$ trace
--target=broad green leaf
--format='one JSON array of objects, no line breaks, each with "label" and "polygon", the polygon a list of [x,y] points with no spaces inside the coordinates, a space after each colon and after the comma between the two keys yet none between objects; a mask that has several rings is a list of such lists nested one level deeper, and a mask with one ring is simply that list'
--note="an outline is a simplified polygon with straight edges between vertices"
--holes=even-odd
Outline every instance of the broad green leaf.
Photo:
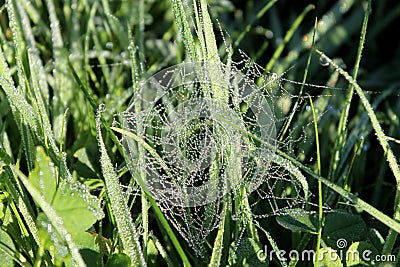
[{"label": "broad green leaf", "polygon": [[332,267],[343,267],[340,257],[337,253],[338,252],[330,247],[326,247],[319,250],[319,254],[317,256],[317,262],[316,266],[319,267],[323,267],[327,266]]},{"label": "broad green leaf", "polygon": [[98,262],[102,260],[99,251],[99,245],[97,244],[96,237],[91,234],[87,232],[83,232],[83,233],[74,237],[74,241],[76,242],[78,249],[79,247],[79,252],[82,256],[83,259],[87,266],[97,266]]},{"label": "broad green leaf", "polygon": [[60,262],[64,262],[70,260],[71,260],[69,256],[68,246],[63,242],[63,238],[56,230],[52,225],[48,217],[43,213],[39,213],[37,220],[39,231],[38,235],[40,239],[40,245],[43,248],[41,249],[49,251],[54,261]]},{"label": "broad green leaf", "polygon": [[109,259],[105,267],[128,267],[132,266],[130,258],[125,254],[119,253],[121,254],[113,254]]},{"label": "broad green leaf", "polygon": [[264,259],[258,256],[263,255],[264,251],[254,239],[248,238],[242,238],[237,246],[236,242],[231,243],[229,262],[230,266],[268,266],[268,261],[267,257]]},{"label": "broad green leaf", "polygon": [[48,156],[44,152],[43,148],[37,147],[36,152],[36,158],[35,165],[34,169],[30,172],[29,179],[33,186],[41,192],[44,198],[47,203],[52,204],[55,194],[57,190],[58,178],[57,172],[55,167]]},{"label": "broad green leaf", "polygon": [[151,266],[156,266],[156,264],[157,258],[159,253],[155,243],[152,239],[149,238],[147,244],[147,263]]},{"label": "broad green leaf", "polygon": [[290,210],[290,214],[282,215],[277,217],[276,219],[279,224],[285,228],[294,231],[300,231],[315,234],[317,233],[318,218],[317,220],[316,214],[305,213],[304,210],[300,209],[292,209],[294,210]]},{"label": "broad green leaf", "polygon": [[[14,250],[15,248],[12,240],[8,233],[4,231],[0,228],[0,266],[13,266],[13,259],[10,255],[11,251],[9,250]],[[10,253],[6,253],[5,249],[8,249],[6,250]]]},{"label": "broad green leaf", "polygon": [[78,158],[77,162],[75,162],[73,167],[78,174],[79,176],[87,178],[92,178],[97,176],[91,163],[88,157],[86,150],[86,148],[81,148],[74,153],[74,157]]},{"label": "broad green leaf", "polygon": [[86,188],[78,183],[69,183],[64,180],[58,182],[57,170],[52,162],[41,147],[36,148],[36,156],[35,167],[29,175],[29,179],[33,186],[40,191],[46,202],[52,205],[58,216],[62,218],[65,226],[69,233],[73,235],[81,232],[87,229],[94,224],[97,220],[102,218],[103,214],[98,199],[91,195],[89,193]]},{"label": "broad green leaf", "polygon": [[353,266],[370,266],[375,265],[372,261],[378,253],[378,251],[374,248],[372,244],[363,241],[361,242],[356,242],[352,244],[349,248],[346,253],[346,264],[348,267]]},{"label": "broad green leaf", "polygon": [[352,214],[342,211],[336,211],[327,214],[325,221],[325,225],[323,231],[323,239],[327,245],[333,248],[346,248],[342,245],[337,246],[340,240],[345,241],[348,245],[356,241],[365,240],[367,236],[367,227],[361,216]]}]

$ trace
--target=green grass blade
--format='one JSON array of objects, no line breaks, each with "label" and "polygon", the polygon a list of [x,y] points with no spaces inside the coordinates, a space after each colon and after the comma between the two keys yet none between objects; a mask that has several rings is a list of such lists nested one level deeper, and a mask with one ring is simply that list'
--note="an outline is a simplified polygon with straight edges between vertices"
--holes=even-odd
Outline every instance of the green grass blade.
[{"label": "green grass blade", "polygon": [[[71,63],[72,62],[68,62],[68,66],[75,81],[78,85],[82,92],[83,92],[86,99],[89,103],[92,110],[95,110],[97,107],[97,102],[93,95],[93,92],[86,86],[83,83],[74,69]],[[102,124],[106,129],[115,145],[116,145],[119,152],[123,155],[124,151],[118,139],[113,132],[110,127],[102,116],[100,116],[100,121],[101,119]]]},{"label": "green grass blade", "polygon": [[20,92],[25,93],[27,92],[25,81],[24,68],[26,45],[22,32],[21,19],[16,11],[16,2],[12,0],[8,0],[7,5],[7,10],[9,14],[10,23],[10,27],[12,30],[12,35],[13,41],[15,48],[15,60],[17,69],[18,77],[18,83],[19,87],[18,88]]},{"label": "green grass blade", "polygon": [[199,57],[202,59],[206,59],[207,57],[207,52],[206,45],[203,28],[203,20],[201,15],[201,11],[199,11],[199,8],[196,0],[193,1],[193,6],[196,22],[196,27],[197,37],[199,41],[201,50],[200,51],[201,53]]},{"label": "green grass blade", "polygon": [[302,22],[305,17],[308,13],[310,11],[316,8],[315,7],[314,5],[310,4],[303,11],[296,19],[286,34],[283,40],[283,41],[274,52],[274,53],[272,57],[267,64],[265,69],[266,71],[270,71],[272,69],[274,65],[286,46],[292,38],[295,32]]},{"label": "green grass blade", "polygon": [[221,266],[221,261],[223,253],[224,242],[224,238],[225,226],[227,219],[226,213],[228,204],[225,202],[223,210],[223,218],[220,223],[220,226],[218,230],[217,235],[215,239],[213,248],[210,261],[208,266],[211,267],[216,267]]},{"label": "green grass blade", "polygon": [[[343,111],[341,115],[338,127],[338,134],[337,132],[338,137],[334,146],[335,148],[335,152],[332,158],[332,161],[329,172],[328,177],[332,179],[333,173],[336,169],[338,162],[339,158],[339,154],[342,150],[345,144],[346,140],[346,131],[349,114],[350,107],[352,99],[354,92],[354,87],[350,84],[349,86],[345,104]],[[367,9],[365,11],[364,19],[361,32],[360,40],[358,48],[357,56],[354,68],[353,77],[356,81],[359,68],[362,53],[364,46],[367,29],[368,21],[371,10],[371,1],[369,0]]]},{"label": "green grass blade", "polygon": [[[321,243],[322,234],[323,220],[323,203],[322,182],[318,180],[318,223],[319,221],[318,228],[317,240],[316,249],[316,255],[320,255],[319,254]],[[308,95],[310,102],[312,112],[313,116],[314,125],[315,133],[315,138],[317,153],[317,166],[318,176],[322,175],[321,174],[321,161],[320,148],[317,118],[312,99],[310,95]],[[314,266],[317,266],[318,262],[318,260],[314,261]]]},{"label": "green grass blade", "polygon": [[16,248],[10,247],[11,246],[5,242],[9,241],[12,242],[11,238],[6,232],[1,229],[0,230],[0,256],[1,254],[0,262],[4,266],[14,266],[15,263],[19,264],[19,266],[26,267],[30,267],[32,266],[27,260],[22,253],[19,252],[14,249]]},{"label": "green grass blade", "polygon": [[[150,191],[148,193],[145,185],[143,181],[138,181],[141,185],[142,188],[146,191],[148,198],[154,209],[158,218],[163,226],[178,252],[185,266],[190,266],[188,259],[172,230],[159,207],[157,205],[155,201],[151,196]],[[151,146],[146,143],[143,139],[136,135],[126,130],[114,127],[111,127],[111,129],[131,138],[132,138],[147,150],[152,156],[156,158],[161,166],[163,166],[164,170],[168,171],[168,167],[163,160]]]},{"label": "green grass blade", "polygon": [[[128,37],[130,45],[129,51],[131,60],[131,75],[133,91],[133,97],[136,97],[138,90],[139,85],[138,81],[143,75],[142,70],[138,67],[137,60],[138,53],[135,45],[134,38],[130,29],[128,31]],[[149,225],[148,214],[149,206],[146,193],[142,187],[141,192],[141,206],[142,210],[141,215],[142,215],[143,235],[143,250],[145,259],[147,260],[147,245],[149,233]],[[143,36],[144,26],[141,22],[140,25],[139,42],[139,50],[142,44],[143,47]],[[143,147],[138,148],[139,157],[139,161],[142,165],[145,160],[143,156]],[[141,13],[144,13],[144,4],[142,0],[140,3],[140,16],[145,16]],[[140,112],[140,104],[137,100],[135,103],[135,112]],[[144,180],[144,175],[143,170],[139,170],[140,180]],[[138,131],[142,134],[142,127],[139,125],[137,125]],[[143,61],[140,63],[144,63]]]},{"label": "green grass blade", "polygon": [[275,67],[275,72],[280,73],[289,68],[295,61],[299,59],[301,52],[311,47],[313,42],[317,43],[330,42],[333,40],[336,42],[342,42],[347,39],[338,34],[342,33],[341,28],[345,27],[349,34],[355,31],[355,26],[359,25],[352,20],[356,17],[351,16],[344,26],[343,25],[338,25],[340,21],[345,21],[342,16],[347,13],[354,4],[355,0],[343,0],[335,2],[331,9],[324,14],[321,19],[318,20],[318,29],[314,41],[312,37],[314,34],[314,29],[311,29],[308,33],[303,36],[303,40],[297,42],[297,46],[291,50],[291,51],[285,58],[280,65]]},{"label": "green grass blade", "polygon": [[57,154],[59,153],[52,130],[49,118],[49,105],[47,97],[49,95],[49,91],[46,74],[40,56],[34,37],[33,31],[31,27],[25,10],[18,4],[18,10],[22,20],[23,31],[27,42],[27,57],[29,66],[29,70],[32,83],[30,87],[32,89],[32,103],[35,107],[36,114],[40,121],[41,130],[44,134],[46,148],[49,148],[48,143],[49,143],[51,149]]},{"label": "green grass blade", "polygon": [[400,170],[393,152],[392,151],[386,137],[373,109],[361,87],[357,83],[351,76],[334,62],[322,52],[318,50],[316,50],[320,57],[327,62],[347,80],[354,88],[356,92],[360,98],[363,105],[371,121],[372,125],[374,129],[379,142],[386,156],[389,166],[393,173],[396,179],[397,185],[397,190],[400,191]]},{"label": "green grass blade", "polygon": [[191,265],[186,254],[173,231],[164,215],[158,206],[155,200],[150,196],[148,196],[148,199],[152,206],[154,211],[155,211],[157,217],[167,234],[171,240],[181,259],[185,267],[190,267]]},{"label": "green grass blade", "polygon": [[106,150],[101,133],[101,113],[100,109],[96,117],[96,122],[99,146],[101,154],[100,161],[106,185],[107,189],[107,193],[111,203],[112,203],[111,207],[116,221],[122,243],[127,253],[130,257],[134,266],[146,266],[146,262],[145,262],[139,241],[139,237],[135,226],[130,215],[127,203],[125,202],[125,198],[119,183],[118,178],[115,173],[113,167]]},{"label": "green grass blade", "polygon": [[281,253],[279,248],[275,241],[269,232],[262,227],[258,222],[259,221],[255,221],[255,225],[265,234],[272,248],[277,256],[280,263],[282,267],[286,267],[287,265],[285,258]]},{"label": "green grass blade", "polygon": [[174,13],[176,22],[181,35],[182,35],[184,44],[190,60],[193,62],[198,62],[199,60],[196,49],[196,46],[187,18],[184,5],[183,6],[182,0],[171,0],[172,4],[173,12]]},{"label": "green grass blade", "polygon": [[64,115],[66,110],[69,106],[73,97],[74,87],[72,82],[73,80],[69,72],[64,71],[68,68],[68,52],[64,45],[59,20],[56,13],[56,8],[53,0],[46,0],[50,23],[52,42],[53,46],[54,70],[54,76],[55,84],[53,89],[54,93],[53,104],[52,108],[53,112],[53,129],[56,140],[60,142],[61,140],[65,138],[65,133],[62,132],[63,126],[62,124]]},{"label": "green grass blade", "polygon": [[202,29],[203,28],[207,53],[207,57],[206,58],[208,62],[220,62],[215,36],[213,29],[213,27],[209,13],[207,7],[207,2],[204,0],[199,0],[200,2],[200,8],[203,21]]},{"label": "green grass blade", "polygon": [[271,0],[260,10],[250,22],[251,23],[247,24],[245,28],[236,39],[233,45],[233,49],[236,49],[245,36],[251,29],[254,24],[262,17],[263,17],[266,12],[278,1],[276,0]]},{"label": "green grass blade", "polygon": [[[245,134],[264,145],[268,148],[276,152],[277,156],[273,157],[275,163],[280,165],[291,172],[293,174],[297,174],[300,178],[302,175],[296,167],[303,170],[312,177],[320,181],[343,197],[356,205],[361,209],[368,213],[384,224],[398,233],[400,233],[400,223],[386,215],[377,209],[361,199],[345,190],[341,187],[335,184],[327,179],[320,176],[314,173],[311,169],[292,157],[280,150],[272,146],[268,143],[263,141],[256,136],[237,126],[225,120],[225,122],[234,127]],[[355,82],[354,85],[357,88],[358,85]],[[305,178],[303,175],[305,182],[306,182]],[[302,184],[304,188],[305,185]],[[350,79],[352,78],[348,76]]]},{"label": "green grass blade", "polygon": [[153,240],[158,251],[162,257],[165,261],[168,267],[172,267],[174,266],[171,259],[167,253],[165,249],[158,239],[154,234],[150,233],[149,234],[149,238]]},{"label": "green grass blade", "polygon": [[158,155],[157,151],[153,148],[144,140],[139,136],[129,131],[119,128],[115,127],[111,127],[111,129],[124,135],[131,138],[137,142],[155,158],[163,169],[172,177],[172,175],[169,171],[169,167],[166,164],[160,155]]},{"label": "green grass blade", "polygon": [[[21,119],[31,127],[35,132],[39,128],[39,124],[38,119],[35,115],[35,113],[32,107],[26,100],[20,90],[18,90],[10,79],[7,79],[7,71],[0,73],[0,85],[5,92],[8,100],[14,113],[17,112],[20,114]],[[0,57],[0,69],[9,69],[5,64],[5,60]],[[0,47],[0,54],[2,54],[2,51]]]},{"label": "green grass blade", "polygon": [[[48,152],[52,159],[60,165],[61,176],[72,180],[72,177],[68,170],[65,159],[60,153],[55,141],[48,115],[48,104],[45,100],[48,94],[47,79],[36,47],[33,33],[26,13],[22,5],[18,2],[10,1],[8,5],[8,10],[13,21],[13,40],[15,48],[18,74],[19,88],[16,89],[11,78],[10,71],[6,63],[0,47],[0,68],[1,72],[0,79],[0,84],[5,91],[11,105],[15,118],[21,117],[23,123],[19,126],[27,158],[29,168],[33,167],[34,149],[34,139],[27,125],[32,129],[38,139],[48,148]],[[27,91],[27,100],[24,96],[24,91]],[[24,46],[26,50],[21,50]],[[27,63],[24,66],[23,62]]]},{"label": "green grass blade", "polygon": [[[293,110],[290,114],[283,127],[282,133],[279,139],[280,143],[283,140],[296,112],[300,104],[301,98],[303,94],[304,86],[306,82],[310,65],[312,56],[312,49],[311,49],[308,56],[307,63],[304,73],[301,86],[298,94],[298,98],[297,98],[295,103],[293,106],[292,110]],[[314,48],[315,44],[315,38],[317,27],[317,20],[316,18],[314,25],[314,30],[312,38],[312,48]]]},{"label": "green grass blade", "polygon": [[[30,202],[25,192],[22,188],[19,182],[16,178],[12,170],[9,166],[4,167],[5,171],[8,176],[6,180],[7,191],[10,193],[12,198],[17,206],[17,207],[25,221],[29,230],[29,234],[33,237],[36,243],[39,244],[38,228],[37,227],[33,216],[34,212],[33,213],[33,208],[30,204]],[[20,225],[24,228],[24,223],[21,221]],[[22,231],[26,233],[26,230],[22,229]]]}]

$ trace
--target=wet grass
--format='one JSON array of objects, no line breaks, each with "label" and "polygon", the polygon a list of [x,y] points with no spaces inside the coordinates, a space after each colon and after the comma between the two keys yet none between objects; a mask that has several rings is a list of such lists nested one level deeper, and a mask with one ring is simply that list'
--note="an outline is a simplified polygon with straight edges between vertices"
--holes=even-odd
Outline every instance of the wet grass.
[{"label": "wet grass", "polygon": [[[374,255],[393,255],[389,264],[398,265],[400,258],[400,178],[399,165],[400,63],[399,44],[393,38],[399,23],[400,5],[382,1],[353,1],[313,1],[312,5],[279,1],[143,1],[103,1],[10,0],[0,2],[0,192],[0,266],[115,266],[143,265],[156,266],[219,266],[232,265],[309,266],[313,262],[274,256],[269,263],[256,258],[260,250],[288,251],[312,249],[321,253],[339,249],[337,241],[343,237],[347,243],[345,249],[371,250]],[[285,175],[308,185],[313,195],[300,212],[275,216],[255,216],[251,203],[257,203],[258,197],[242,191],[239,200],[224,207],[221,222],[204,241],[204,251],[201,257],[184,240],[154,199],[132,177],[124,158],[124,150],[118,138],[125,133],[118,127],[112,127],[116,115],[125,110],[139,88],[139,83],[163,68],[185,61],[229,62],[254,62],[277,75],[289,97],[276,115],[279,144],[275,150],[274,164],[286,170]],[[369,266],[357,259],[338,262],[325,258],[315,262],[316,266],[349,266],[354,263]],[[213,97],[223,99],[226,94],[211,87]],[[238,129],[243,134],[265,146],[254,134]],[[260,85],[265,81],[257,76],[255,82]],[[146,143],[143,149],[154,149]],[[231,216],[240,213],[240,219]]]}]

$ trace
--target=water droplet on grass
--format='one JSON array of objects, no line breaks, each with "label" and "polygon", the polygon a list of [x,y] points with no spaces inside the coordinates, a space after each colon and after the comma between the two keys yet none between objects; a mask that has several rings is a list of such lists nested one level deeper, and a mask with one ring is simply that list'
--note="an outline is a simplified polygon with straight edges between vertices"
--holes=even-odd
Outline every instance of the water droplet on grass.
[{"label": "water droplet on grass", "polygon": [[321,56],[319,59],[319,61],[320,65],[326,67],[330,65],[330,64],[325,58]]},{"label": "water droplet on grass", "polygon": [[345,13],[348,9],[347,3],[344,1],[342,1],[340,5],[339,11],[342,13]]},{"label": "water droplet on grass", "polygon": [[106,45],[107,50],[108,49],[112,49],[113,47],[113,43],[111,42],[107,42]]},{"label": "water droplet on grass", "polygon": [[265,37],[268,39],[272,39],[274,36],[273,32],[271,30],[267,30],[265,33]]},{"label": "water droplet on grass", "polygon": [[370,147],[370,146],[367,142],[363,147],[364,152],[365,151],[368,151]]}]

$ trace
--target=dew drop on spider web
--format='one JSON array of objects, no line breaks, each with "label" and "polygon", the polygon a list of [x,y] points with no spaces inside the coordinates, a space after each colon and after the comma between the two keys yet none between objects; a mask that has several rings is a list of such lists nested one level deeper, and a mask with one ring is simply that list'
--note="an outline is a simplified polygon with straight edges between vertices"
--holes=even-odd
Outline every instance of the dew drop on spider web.
[{"label": "dew drop on spider web", "polygon": [[[312,136],[310,129],[297,126],[290,127],[289,134],[281,132],[293,112],[301,112],[300,108],[290,110],[297,96],[293,92],[301,86],[292,82],[275,73],[268,73],[248,58],[244,58],[241,62],[232,64],[229,68],[224,64],[207,62],[197,63],[186,62],[160,71],[145,81],[140,82],[138,92],[126,111],[121,114],[122,128],[132,133],[135,138],[124,136],[122,141],[126,156],[127,163],[138,184],[155,199],[169,221],[200,257],[204,252],[204,242],[211,232],[220,225],[221,219],[225,216],[224,206],[229,203],[240,203],[247,197],[247,206],[234,211],[229,219],[241,221],[241,225],[249,224],[244,213],[251,212],[255,219],[286,214],[295,208],[302,208],[308,200],[309,192],[307,181],[300,171],[288,161],[276,155],[276,149],[282,149],[299,159],[307,146],[307,135]],[[258,87],[254,81],[260,78],[264,81]],[[311,126],[312,117],[303,123]]]}]

